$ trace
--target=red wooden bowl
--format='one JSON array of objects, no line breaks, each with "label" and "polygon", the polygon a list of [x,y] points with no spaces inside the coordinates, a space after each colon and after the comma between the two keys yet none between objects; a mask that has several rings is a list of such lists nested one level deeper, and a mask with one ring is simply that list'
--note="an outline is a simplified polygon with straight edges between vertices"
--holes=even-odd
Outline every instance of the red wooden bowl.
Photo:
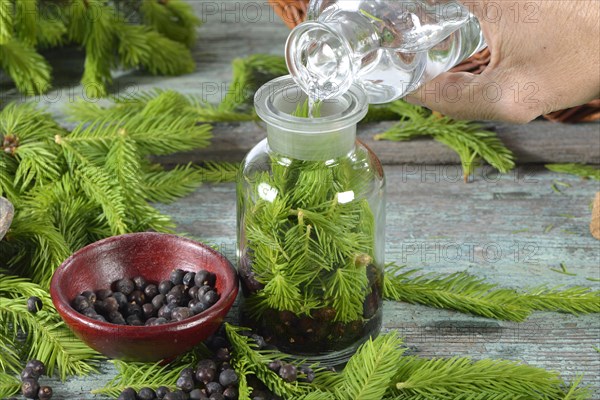
[{"label": "red wooden bowl", "polygon": [[[232,305],[238,293],[238,280],[236,271],[228,260],[221,254],[207,246],[178,236],[156,233],[136,233],[108,238],[86,246],[69,257],[55,272],[51,282],[50,293],[56,309],[66,323],[80,339],[92,348],[109,357],[133,361],[149,362],[173,358],[189,350],[210,336],[218,329]],[[141,276],[150,282],[159,282],[168,278],[172,270],[178,268],[188,271],[206,270],[216,274],[216,288],[220,296],[218,302],[205,311],[188,319],[156,326],[140,326],[118,325],[92,319],[76,311],[71,305],[72,300],[83,291],[110,288],[112,283],[119,279]]]}]

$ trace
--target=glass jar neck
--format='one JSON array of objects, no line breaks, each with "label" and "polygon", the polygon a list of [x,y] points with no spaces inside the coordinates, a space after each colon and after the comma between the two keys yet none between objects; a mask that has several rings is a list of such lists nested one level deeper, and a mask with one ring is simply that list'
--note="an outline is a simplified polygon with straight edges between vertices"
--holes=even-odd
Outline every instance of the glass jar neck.
[{"label": "glass jar neck", "polygon": [[320,116],[313,118],[297,117],[291,114],[297,109],[298,104],[303,104],[307,98],[305,94],[290,76],[284,76],[267,83],[258,90],[255,96],[255,108],[258,115],[267,125],[267,138],[270,149],[275,152],[289,158],[312,161],[324,161],[347,155],[354,148],[356,137],[356,125],[366,114],[368,110],[367,97],[363,89],[356,85],[351,86],[349,90],[340,97],[335,99],[324,101],[320,106]]},{"label": "glass jar neck", "polygon": [[277,153],[289,158],[310,161],[323,161],[338,158],[346,155],[354,149],[356,138],[356,124],[338,130],[313,134],[309,134],[293,130],[288,130],[272,124],[267,124],[267,141],[270,149]]}]

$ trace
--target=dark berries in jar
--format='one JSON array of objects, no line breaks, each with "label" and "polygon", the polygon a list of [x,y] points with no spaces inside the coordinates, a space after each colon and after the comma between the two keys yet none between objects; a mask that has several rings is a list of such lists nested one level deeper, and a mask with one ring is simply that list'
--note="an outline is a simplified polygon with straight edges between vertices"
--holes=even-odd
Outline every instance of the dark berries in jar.
[{"label": "dark berries in jar", "polygon": [[135,303],[131,303],[127,305],[126,313],[128,316],[135,315],[141,318],[143,314],[142,308],[139,304]]},{"label": "dark berries in jar", "polygon": [[208,280],[208,276],[209,272],[205,270],[201,270],[196,272],[195,279],[195,285],[199,287],[206,285]]},{"label": "dark berries in jar", "polygon": [[99,308],[98,312],[102,312],[108,314],[112,313],[110,312],[118,311],[120,307],[118,300],[114,297],[110,297],[106,299],[103,302],[98,304]]},{"label": "dark berries in jar", "polygon": [[151,303],[157,310],[161,308],[166,302],[166,296],[163,294],[157,294],[156,296],[152,298]]}]

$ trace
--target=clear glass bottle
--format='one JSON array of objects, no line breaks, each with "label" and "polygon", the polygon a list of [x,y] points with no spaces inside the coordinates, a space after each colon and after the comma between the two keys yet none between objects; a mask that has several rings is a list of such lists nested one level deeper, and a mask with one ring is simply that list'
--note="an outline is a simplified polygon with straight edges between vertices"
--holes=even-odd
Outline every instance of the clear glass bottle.
[{"label": "clear glass bottle", "polygon": [[334,98],[345,92],[354,83],[360,83],[368,94],[370,103],[385,103],[402,97],[486,47],[478,20],[458,0],[310,0],[307,21],[297,26],[290,34],[286,47],[286,58],[289,71],[303,90],[314,98],[323,99]]},{"label": "clear glass bottle", "polygon": [[245,158],[238,181],[238,260],[244,298],[241,307],[242,323],[255,329],[280,350],[300,358],[332,365],[345,362],[362,342],[380,331],[383,282],[385,220],[385,184],[383,170],[377,157],[363,144],[356,140],[357,123],[364,117],[368,109],[367,97],[362,88],[354,84],[342,97],[323,102],[318,118],[302,118],[291,115],[307,97],[289,75],[267,83],[255,94],[255,109],[267,128],[267,138],[254,147]]}]

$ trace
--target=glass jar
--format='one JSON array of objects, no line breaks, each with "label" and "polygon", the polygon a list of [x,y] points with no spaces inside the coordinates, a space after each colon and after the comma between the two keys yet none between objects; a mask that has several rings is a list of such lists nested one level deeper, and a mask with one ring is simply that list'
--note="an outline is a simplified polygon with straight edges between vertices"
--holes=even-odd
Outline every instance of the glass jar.
[{"label": "glass jar", "polygon": [[319,99],[333,98],[344,92],[354,83],[359,83],[365,89],[372,104],[389,102],[402,97],[486,47],[479,22],[459,0],[311,0],[308,7],[307,21],[299,25],[290,33],[286,46],[286,59],[289,71],[304,91]]},{"label": "glass jar", "polygon": [[378,333],[381,328],[384,255],[385,214],[385,182],[382,166],[370,149],[356,139],[357,124],[365,115],[368,109],[367,96],[361,87],[354,85],[342,97],[322,102],[319,118],[301,118],[292,115],[297,106],[306,100],[306,96],[289,75],[271,81],[258,90],[255,97],[256,111],[267,127],[267,138],[254,147],[244,159],[238,182],[238,260],[244,298],[241,307],[242,323],[256,330],[280,350],[303,359],[334,365],[346,361],[361,343]]}]

